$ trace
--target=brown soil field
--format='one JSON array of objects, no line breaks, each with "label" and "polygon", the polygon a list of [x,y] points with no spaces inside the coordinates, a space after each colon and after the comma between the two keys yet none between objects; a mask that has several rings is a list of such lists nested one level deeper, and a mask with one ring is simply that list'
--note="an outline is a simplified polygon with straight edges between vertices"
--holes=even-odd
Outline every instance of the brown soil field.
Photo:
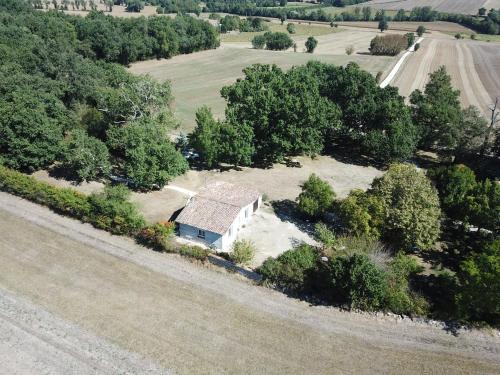
[{"label": "brown soil field", "polygon": [[[125,350],[157,365],[149,368],[163,374],[161,366],[177,374],[372,374],[376,373],[393,374],[494,374],[500,371],[500,344],[497,331],[459,330],[455,336],[446,331],[441,323],[432,324],[391,316],[350,313],[332,308],[313,306],[268,289],[255,286],[236,277],[194,264],[176,256],[152,252],[137,245],[128,239],[114,236],[52,213],[42,207],[0,192],[0,289],[33,305],[21,315],[10,314],[9,324],[29,326],[23,332],[11,332],[7,343],[27,341],[23,338],[28,334],[34,339],[44,339],[47,334],[38,317],[44,311],[87,332],[85,350],[76,351],[68,342],[75,334],[68,331],[67,337],[54,335],[45,344],[71,355],[59,356],[54,351],[29,349],[13,343],[1,355],[27,352],[33,357],[13,364],[8,362],[14,373],[67,373],[64,367],[74,368],[71,373],[84,373],[81,363],[94,361],[101,356],[102,346],[96,341],[103,340],[122,349],[123,360],[128,360]],[[59,371],[47,371],[46,362],[56,363],[61,360],[69,361],[67,366],[59,365]],[[93,373],[122,373],[118,371],[107,371],[102,367],[94,367]],[[23,371],[25,363],[35,363],[31,372]]]},{"label": "brown soil field", "polygon": [[500,95],[500,84],[497,79],[500,75],[500,66],[499,62],[500,50],[500,44],[466,40],[456,40],[449,38],[426,38],[422,43],[420,50],[410,56],[391,84],[398,87],[402,95],[407,97],[416,89],[423,90],[428,79],[429,74],[443,65],[447,68],[448,73],[452,76],[452,83],[454,87],[460,90],[462,105],[467,106],[472,105],[477,106],[487,117],[489,113],[488,108],[493,102],[493,98]]},{"label": "brown soil field", "polygon": [[431,6],[434,10],[442,12],[466,14],[477,14],[479,8],[484,6],[488,9],[495,8],[495,2],[498,3],[498,0],[420,0],[373,0],[361,5],[372,7],[376,9],[397,10],[402,9],[409,11],[416,7]]},{"label": "brown soil field", "polygon": [[[406,31],[415,32],[419,25],[424,25],[428,32],[438,31],[441,32],[458,33],[456,32],[467,33],[473,33],[472,30],[461,25],[455,23],[440,21],[433,22],[389,22],[389,30]],[[378,22],[368,21],[354,21],[352,22],[338,22],[339,25],[343,26],[359,28],[363,28],[378,29]]]}]

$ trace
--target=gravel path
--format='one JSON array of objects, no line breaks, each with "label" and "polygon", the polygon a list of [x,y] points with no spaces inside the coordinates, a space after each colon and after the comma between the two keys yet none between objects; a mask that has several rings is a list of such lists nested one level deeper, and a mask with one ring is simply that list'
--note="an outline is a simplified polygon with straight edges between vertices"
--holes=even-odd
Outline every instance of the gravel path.
[{"label": "gravel path", "polygon": [[[39,307],[27,312],[27,318],[14,314],[9,334],[0,333],[2,349],[10,340],[23,340],[23,334],[14,327],[45,310],[100,337],[87,340],[91,352],[99,351],[103,339],[178,373],[195,374],[200,373],[339,374],[412,374],[416,373],[441,374],[494,374],[500,372],[500,342],[498,332],[461,331],[457,337],[444,330],[444,326],[388,316],[375,316],[344,312],[329,307],[313,307],[268,289],[255,286],[229,275],[190,263],[182,258],[152,252],[137,245],[128,239],[114,236],[52,213],[47,209],[0,192],[0,288],[29,300]],[[43,370],[46,363],[58,362],[59,354],[53,349],[32,351],[33,361]],[[21,358],[25,356],[19,346],[7,344],[10,358]],[[52,340],[67,351],[73,348],[63,335],[55,335]],[[23,374],[25,361],[15,360],[8,365]],[[31,326],[36,334],[44,334],[44,330],[36,325]],[[125,354],[119,357],[135,363],[132,354]],[[81,366],[81,373],[100,371]],[[55,368],[64,373],[72,373],[70,368]],[[63,329],[70,337],[74,336],[70,329]],[[82,354],[85,359],[91,357],[88,351]]]}]

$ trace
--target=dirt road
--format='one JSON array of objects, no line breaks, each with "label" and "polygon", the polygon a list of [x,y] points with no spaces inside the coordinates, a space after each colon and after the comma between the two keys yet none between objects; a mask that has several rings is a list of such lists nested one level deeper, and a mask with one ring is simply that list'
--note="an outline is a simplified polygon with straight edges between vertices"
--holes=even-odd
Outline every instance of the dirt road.
[{"label": "dirt road", "polygon": [[[176,373],[197,374],[249,373],[254,374],[375,374],[494,374],[500,371],[500,345],[498,333],[470,331],[455,337],[438,326],[387,317],[378,317],[342,312],[332,308],[312,307],[271,290],[251,285],[234,277],[192,264],[180,258],[151,252],[126,239],[112,236],[72,220],[58,216],[44,208],[0,192],[0,288],[15,296],[32,301],[34,307],[24,311],[28,316],[11,313],[12,326],[31,321],[31,336],[43,335],[43,328],[34,321],[44,310],[87,333],[87,352],[82,351],[83,359],[102,355],[99,342],[103,340],[162,366]],[[79,367],[79,361],[71,356],[61,357],[55,352],[30,348],[31,363],[42,366],[35,373],[44,373],[43,361],[64,362],[49,373],[104,373],[98,369]],[[25,334],[10,330],[7,336],[0,331],[2,348]],[[53,339],[62,352],[69,350],[70,346],[63,336]],[[11,344],[8,353],[22,353],[23,348]],[[23,372],[21,361],[17,361],[9,368]],[[127,354],[123,360],[134,362]]]},{"label": "dirt road", "polygon": [[429,74],[437,70],[440,66],[444,65],[451,76],[453,86],[461,91],[461,101],[463,106],[475,105],[488,117],[488,106],[492,104],[495,96],[500,94],[500,85],[497,80],[500,75],[500,65],[498,61],[500,57],[500,44],[463,40],[457,41],[447,37],[431,37],[425,39],[420,50],[410,56],[391,84],[398,87],[401,95],[408,97],[415,89],[423,90],[428,80]]}]

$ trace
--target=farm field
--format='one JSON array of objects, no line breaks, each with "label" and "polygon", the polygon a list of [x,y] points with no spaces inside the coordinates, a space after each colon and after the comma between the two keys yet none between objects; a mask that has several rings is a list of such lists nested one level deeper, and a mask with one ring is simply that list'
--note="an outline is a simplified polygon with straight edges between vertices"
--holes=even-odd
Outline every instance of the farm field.
[{"label": "farm field", "polygon": [[[105,13],[113,16],[130,18],[132,17],[149,16],[158,14],[156,13],[157,6],[152,6],[146,5],[142,11],[138,13],[132,12],[127,12],[125,7],[116,5],[113,8],[112,12],[108,12],[106,6],[99,1],[97,5],[97,10],[106,12]],[[69,10],[66,10],[65,13],[72,15],[86,16],[90,10],[90,6],[87,5],[87,10],[83,10],[83,8],[73,10],[70,5]],[[52,2],[49,6],[49,9],[53,9]],[[59,0],[59,5],[62,2]]]},{"label": "farm field", "polygon": [[[224,86],[231,84],[243,75],[242,70],[246,67],[256,63],[269,64],[276,64],[285,69],[297,65],[302,65],[311,60],[316,60],[333,64],[344,65],[351,61],[357,62],[360,66],[374,74],[380,71],[385,71],[394,59],[393,57],[378,57],[356,54],[349,56],[345,55],[345,46],[354,45],[358,52],[368,52],[369,43],[375,33],[363,31],[341,32],[317,37],[319,43],[316,53],[310,54],[290,51],[282,52],[252,49],[249,42],[243,43],[223,43],[222,48],[185,55],[180,55],[168,60],[155,60],[140,62],[131,65],[130,71],[136,74],[148,74],[159,80],[170,80],[172,85],[172,91],[175,98],[174,107],[175,114],[182,122],[181,130],[185,132],[191,131],[195,125],[195,113],[197,109],[204,105],[211,107],[215,116],[224,116],[225,101],[220,97],[220,89]],[[299,46],[299,52],[303,49],[305,37],[297,37],[296,41]]]},{"label": "farm field", "polygon": [[[321,25],[308,25],[304,23],[300,23],[295,21],[293,22],[288,22],[294,24],[297,32],[291,36],[295,39],[299,37],[317,36],[341,32],[342,29],[328,27]],[[261,32],[227,33],[220,35],[221,42],[250,42],[257,35],[265,34],[265,30]],[[270,22],[266,24],[269,26],[269,31],[276,32],[281,32],[288,33],[286,26],[275,22]]]},{"label": "farm field", "polygon": [[489,114],[488,106],[492,104],[494,97],[500,95],[500,85],[498,81],[500,74],[500,44],[466,40],[456,40],[449,38],[426,38],[422,44],[422,48],[408,59],[403,68],[396,76],[391,85],[397,86],[402,96],[408,96],[416,89],[423,89],[428,79],[428,75],[443,65],[447,68],[448,72],[452,77],[452,85],[461,92],[461,101],[464,106],[474,105],[478,107],[487,118]]},{"label": "farm field", "polygon": [[477,14],[479,8],[486,7],[487,9],[500,7],[498,6],[499,0],[419,0],[373,0],[362,4],[365,6],[369,6],[377,9],[396,10],[403,9],[409,11],[416,7],[430,6],[436,11],[453,13],[468,14]]},{"label": "farm field", "polygon": [[[0,289],[8,291],[0,293],[0,328],[12,327],[16,334],[2,341],[2,355],[15,373],[55,373],[204,374],[266,373],[271,374],[329,374],[333,372],[364,374],[381,373],[390,374],[413,373],[468,374],[497,373],[500,368],[498,339],[488,333],[474,330],[463,330],[458,337],[447,332],[444,327],[395,317],[350,313],[331,308],[315,307],[266,288],[259,288],[238,279],[189,262],[176,256],[153,252],[137,245],[131,240],[114,236],[52,213],[45,208],[0,192],[0,225],[2,232],[0,243]],[[56,327],[77,327],[58,335]],[[113,351],[100,344],[103,340],[118,348]],[[12,314],[16,306],[23,309],[22,314]],[[84,331],[85,341],[74,339],[82,336]]]},{"label": "farm field", "polygon": [[[474,33],[471,29],[455,23],[441,21],[429,22],[412,22],[389,22],[389,30],[398,31],[406,31],[415,32],[419,25],[423,25],[428,32],[460,33]],[[353,21],[351,22],[338,22],[339,25],[343,27],[367,28],[378,30],[378,22],[370,21]]]}]

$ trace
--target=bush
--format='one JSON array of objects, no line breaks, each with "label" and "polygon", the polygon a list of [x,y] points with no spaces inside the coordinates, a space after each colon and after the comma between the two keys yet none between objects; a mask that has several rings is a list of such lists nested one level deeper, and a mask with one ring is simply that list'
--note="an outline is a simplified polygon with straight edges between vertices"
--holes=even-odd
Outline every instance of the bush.
[{"label": "bush", "polygon": [[455,37],[457,40],[462,39],[462,35],[459,33],[457,33],[456,35],[455,33]]},{"label": "bush", "polygon": [[416,43],[414,47],[414,50],[415,52],[419,50],[420,48],[420,43]]},{"label": "bush", "polygon": [[160,222],[142,229],[137,236],[138,241],[144,245],[158,251],[168,252],[172,251],[172,247],[170,243],[174,233],[175,229],[175,222]]},{"label": "bush", "polygon": [[422,35],[426,32],[426,28],[424,26],[420,25],[417,29],[416,31],[418,36],[421,37],[422,37]]},{"label": "bush", "polygon": [[287,290],[299,291],[305,289],[308,277],[314,269],[316,264],[318,254],[314,247],[306,244],[303,244],[295,248],[287,251],[275,258],[269,258],[258,268],[257,272],[261,274],[265,283]]},{"label": "bush", "polygon": [[346,257],[342,256],[333,258],[329,262],[331,289],[331,298],[339,304],[347,305],[351,308],[372,311],[383,307],[387,288],[387,283],[383,271],[375,266],[366,255],[356,254]]},{"label": "bush", "polygon": [[329,184],[314,174],[311,174],[307,181],[302,186],[302,191],[297,199],[298,203],[298,208],[300,212],[311,217],[316,218],[320,217],[330,209],[335,199],[335,193]]},{"label": "bush", "polygon": [[201,261],[205,261],[207,260],[210,253],[210,250],[197,246],[193,246],[183,245],[179,250],[179,254],[183,256],[185,256]]},{"label": "bush", "polygon": [[232,251],[229,256],[232,261],[237,264],[242,265],[248,265],[253,259],[255,255],[255,246],[251,241],[247,240],[241,240],[235,242],[232,247]]},{"label": "bush", "polygon": [[383,55],[394,56],[398,54],[402,51],[407,48],[408,44],[408,40],[406,36],[393,34],[394,35],[377,36],[371,41],[370,46],[370,51],[372,55]]},{"label": "bush", "polygon": [[423,267],[418,265],[416,259],[399,254],[392,260],[386,273],[387,285],[386,305],[388,309],[397,314],[416,315],[425,315],[428,309],[427,301],[422,297],[411,291],[409,283],[409,278],[413,275],[423,271]]},{"label": "bush", "polygon": [[305,43],[305,45],[307,53],[313,53],[318,43],[317,39],[316,39],[312,36],[310,36]]},{"label": "bush", "polygon": [[294,24],[292,23],[288,23],[287,28],[287,32],[288,30],[289,34],[295,34],[296,32],[296,28]]},{"label": "bush", "polygon": [[410,48],[415,42],[415,37],[414,33],[408,33],[406,34],[407,40],[407,48]]},{"label": "bush", "polygon": [[45,205],[54,211],[61,214],[71,216],[85,221],[91,210],[91,206],[88,201],[86,196],[71,189],[61,189],[35,179],[35,178],[13,170],[0,166],[0,190],[16,195],[39,204]]},{"label": "bush", "polygon": [[477,39],[477,35],[475,34],[471,34],[470,37],[471,40],[476,40]]},{"label": "bush", "polygon": [[347,46],[345,50],[347,55],[352,55],[355,51],[354,46],[352,45],[348,46]]},{"label": "bush", "polygon": [[107,186],[103,192],[95,193],[91,194],[88,198],[91,208],[89,219],[93,225],[98,228],[106,230],[114,234],[119,234],[136,235],[145,225],[144,219],[139,213],[134,205],[127,200],[131,192],[123,185]]},{"label": "bush", "polygon": [[266,49],[273,50],[286,50],[293,46],[293,41],[288,34],[281,32],[266,32],[264,35],[266,43]]},{"label": "bush", "polygon": [[265,47],[266,43],[266,37],[263,35],[256,35],[252,40],[252,45],[254,49],[262,49]]},{"label": "bush", "polygon": [[384,72],[381,71],[377,72],[377,73],[375,78],[378,84],[379,82],[380,84],[381,80],[383,73]]}]

